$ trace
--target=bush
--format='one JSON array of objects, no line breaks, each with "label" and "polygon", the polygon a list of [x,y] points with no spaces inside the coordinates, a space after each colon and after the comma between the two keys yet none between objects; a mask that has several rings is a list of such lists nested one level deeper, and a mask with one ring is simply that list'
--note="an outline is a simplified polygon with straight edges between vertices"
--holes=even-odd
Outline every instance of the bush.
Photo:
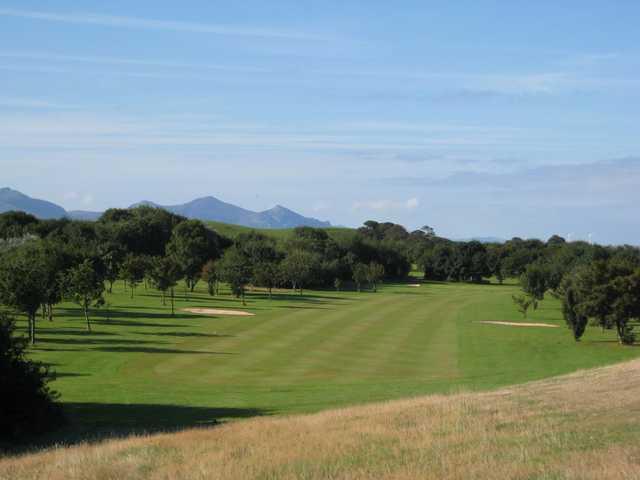
[{"label": "bush", "polygon": [[53,377],[43,364],[26,359],[25,354],[26,343],[25,339],[15,336],[15,323],[13,319],[4,313],[0,313],[0,442],[5,443],[19,441],[30,435],[43,433],[59,425],[63,418],[60,406],[55,401],[59,395],[48,387],[48,383]]}]

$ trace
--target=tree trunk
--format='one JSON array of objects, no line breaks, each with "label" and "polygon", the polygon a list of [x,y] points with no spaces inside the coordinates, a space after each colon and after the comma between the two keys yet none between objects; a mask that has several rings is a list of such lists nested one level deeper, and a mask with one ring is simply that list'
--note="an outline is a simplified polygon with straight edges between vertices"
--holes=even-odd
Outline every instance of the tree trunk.
[{"label": "tree trunk", "polygon": [[245,294],[244,287],[241,292],[242,305],[245,306],[246,306],[245,298]]},{"label": "tree trunk", "polygon": [[174,289],[172,286],[171,291],[171,312],[172,316],[175,316],[174,305]]},{"label": "tree trunk", "polygon": [[134,288],[132,283],[131,285],[131,299],[135,298],[134,297]]},{"label": "tree trunk", "polygon": [[88,307],[86,304],[83,308],[85,318],[88,332],[91,332],[91,327],[88,314]]},{"label": "tree trunk", "polygon": [[165,293],[165,291],[162,291],[162,305],[165,306],[166,306]]},{"label": "tree trunk", "polygon": [[29,333],[29,337],[31,345],[35,345],[36,341],[35,327],[36,319],[36,313],[34,312],[35,313],[31,313],[28,315]]},{"label": "tree trunk", "polygon": [[268,290],[269,298],[271,301],[272,297],[272,287],[269,287]]},{"label": "tree trunk", "polygon": [[48,312],[48,319],[51,323],[53,320],[53,305],[51,304],[49,304],[47,308]]}]

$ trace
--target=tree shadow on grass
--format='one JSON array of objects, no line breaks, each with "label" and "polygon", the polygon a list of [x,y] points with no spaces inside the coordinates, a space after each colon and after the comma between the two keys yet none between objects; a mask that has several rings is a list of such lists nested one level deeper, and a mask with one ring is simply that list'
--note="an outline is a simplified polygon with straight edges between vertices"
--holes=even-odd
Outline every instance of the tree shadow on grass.
[{"label": "tree shadow on grass", "polygon": [[31,439],[20,445],[11,445],[10,453],[21,453],[59,445],[72,445],[83,442],[103,440],[128,436],[169,432],[188,428],[209,427],[214,426],[225,420],[268,415],[268,411],[255,408],[245,408],[201,407],[174,405],[143,404],[84,403],[64,402],[62,404],[67,421],[65,426],[42,437]]},{"label": "tree shadow on grass", "polygon": [[[203,351],[193,350],[184,350],[167,348],[145,347],[137,347],[119,346],[115,346],[95,348],[91,350],[104,352],[125,353],[149,353],[172,354],[190,354],[213,355],[236,355],[236,353],[228,352]],[[147,343],[153,343],[152,341]]]},{"label": "tree shadow on grass", "polygon": [[[189,315],[183,314],[176,311],[175,315],[171,315],[170,309],[166,313],[150,312],[136,312],[129,310],[110,308],[108,311],[104,310],[93,310],[89,316],[92,323],[103,322],[111,322],[120,321],[117,319],[172,319],[170,320],[193,318]],[[68,317],[77,318],[84,320],[84,313],[79,309],[60,309],[64,316]],[[105,318],[108,313],[109,318]]]},{"label": "tree shadow on grass", "polygon": [[104,332],[96,331],[88,332],[84,327],[80,329],[76,330],[64,329],[57,329],[54,324],[51,328],[41,330],[42,333],[46,335],[58,335],[81,336],[85,336],[89,335],[94,336],[119,336],[118,334],[109,332]]},{"label": "tree shadow on grass", "polygon": [[156,336],[161,336],[184,337],[191,337],[214,338],[231,337],[235,337],[235,335],[227,334],[212,334],[192,332],[177,332],[170,331],[172,332],[132,332],[137,335]]},{"label": "tree shadow on grass", "polygon": [[169,343],[167,342],[162,342],[143,340],[135,339],[137,340],[125,339],[102,339],[90,338],[91,333],[87,332],[86,338],[82,339],[74,338],[55,338],[41,337],[37,340],[42,343],[69,345],[122,345],[120,344],[131,345],[148,344]]},{"label": "tree shadow on grass", "polygon": [[176,328],[193,327],[189,324],[170,324],[147,322],[132,321],[111,319],[92,320],[92,325],[120,326],[143,327],[159,327]]}]

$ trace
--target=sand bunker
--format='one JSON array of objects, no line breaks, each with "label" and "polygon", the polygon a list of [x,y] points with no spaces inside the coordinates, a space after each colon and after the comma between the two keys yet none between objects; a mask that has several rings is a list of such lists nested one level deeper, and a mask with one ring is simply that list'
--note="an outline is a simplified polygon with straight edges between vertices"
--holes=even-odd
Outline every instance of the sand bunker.
[{"label": "sand bunker", "polygon": [[241,316],[254,316],[255,314],[250,312],[235,310],[216,309],[206,308],[186,308],[181,310],[195,314],[214,315],[218,315]]},{"label": "sand bunker", "polygon": [[411,287],[421,287],[421,284],[409,284],[406,286]]},{"label": "sand bunker", "polygon": [[539,327],[554,328],[558,328],[558,325],[543,323],[538,323],[516,322],[492,321],[480,321],[476,323],[502,325],[522,327]]}]

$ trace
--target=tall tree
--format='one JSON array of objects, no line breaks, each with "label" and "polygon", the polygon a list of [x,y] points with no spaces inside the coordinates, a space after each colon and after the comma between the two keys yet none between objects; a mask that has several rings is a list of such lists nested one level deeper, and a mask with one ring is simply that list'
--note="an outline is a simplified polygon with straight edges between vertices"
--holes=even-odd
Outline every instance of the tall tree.
[{"label": "tall tree", "polygon": [[567,325],[572,331],[575,340],[579,341],[585,331],[589,319],[580,311],[579,304],[579,292],[571,279],[567,279],[563,285],[562,308],[563,316]]},{"label": "tall tree", "polygon": [[225,251],[218,264],[219,271],[222,279],[228,283],[233,294],[242,300],[242,304],[246,305],[245,297],[246,285],[251,281],[253,272],[253,267],[247,257],[234,245]]},{"label": "tall tree", "polygon": [[281,271],[284,279],[289,282],[294,290],[297,288],[302,296],[303,288],[313,280],[314,273],[317,269],[319,262],[318,255],[304,250],[297,249],[289,252],[281,263]]},{"label": "tall tree", "polygon": [[371,262],[368,266],[366,273],[366,277],[368,282],[372,285],[374,292],[377,292],[377,284],[383,280],[385,272],[384,266],[380,264],[375,262]]},{"label": "tall tree", "polygon": [[89,318],[89,309],[92,305],[97,306],[104,302],[103,295],[105,288],[104,278],[99,273],[89,258],[78,265],[70,269],[68,273],[64,276],[64,283],[66,296],[71,299],[81,307],[83,311],[88,332],[91,332],[91,324]]},{"label": "tall tree", "polygon": [[171,239],[167,245],[167,254],[173,257],[182,270],[188,288],[193,291],[198,280],[203,266],[207,260],[218,258],[220,253],[218,238],[215,232],[205,227],[203,223],[197,220],[188,220],[179,224],[174,228]]},{"label": "tall tree", "polygon": [[45,271],[45,261],[41,245],[37,243],[29,243],[4,253],[0,261],[0,302],[26,314],[28,321],[29,340],[31,344],[36,344],[36,319],[38,310],[47,300],[47,277]]},{"label": "tall tree", "polygon": [[204,265],[201,273],[201,277],[207,284],[207,288],[209,295],[213,296],[217,294],[219,278],[220,275],[218,270],[217,263],[213,260],[208,260]]},{"label": "tall tree", "polygon": [[61,408],[55,401],[58,394],[47,385],[53,377],[45,365],[29,359],[25,356],[26,345],[24,340],[16,335],[14,320],[0,311],[0,393],[0,442],[12,443],[28,434],[41,433],[60,424],[63,420]]},{"label": "tall tree", "polygon": [[277,286],[280,276],[279,264],[274,261],[265,261],[258,262],[253,268],[252,280],[256,286],[259,286],[267,288],[270,300],[272,297],[272,289]]},{"label": "tall tree", "polygon": [[133,300],[135,288],[143,281],[146,272],[147,262],[139,256],[132,254],[128,254],[124,259],[120,268],[120,275],[122,279],[126,281],[131,291],[131,297]]},{"label": "tall tree", "polygon": [[148,273],[152,283],[156,288],[162,292],[162,301],[164,306],[166,304],[165,300],[168,291],[170,292],[171,306],[171,315],[175,316],[175,301],[174,303],[175,294],[174,289],[182,275],[180,268],[172,257],[154,257],[152,261],[151,267]]},{"label": "tall tree", "polygon": [[368,266],[362,263],[358,263],[353,266],[353,270],[352,274],[354,282],[355,282],[357,291],[360,292],[363,283],[367,281],[369,275],[369,271]]}]

